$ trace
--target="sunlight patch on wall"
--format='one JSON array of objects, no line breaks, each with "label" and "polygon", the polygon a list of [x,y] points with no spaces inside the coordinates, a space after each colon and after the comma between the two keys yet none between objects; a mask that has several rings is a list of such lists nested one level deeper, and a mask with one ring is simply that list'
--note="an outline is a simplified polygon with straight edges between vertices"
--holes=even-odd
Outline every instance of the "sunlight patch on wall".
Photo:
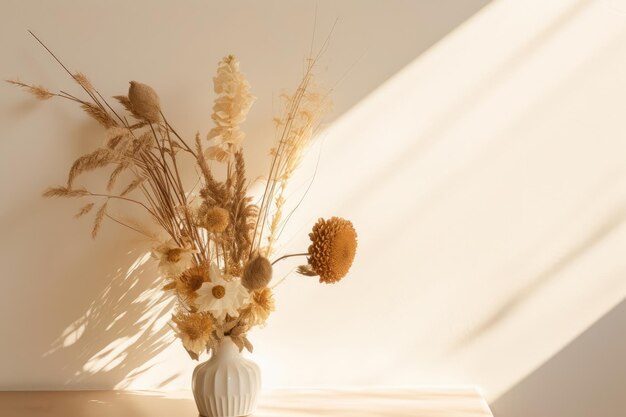
[{"label": "sunlight patch on wall", "polygon": [[[622,249],[626,243],[623,208],[626,203],[626,129],[622,121],[626,86],[626,17],[604,1],[497,1],[486,7],[328,127],[314,186],[286,229],[281,251],[296,253],[307,246],[306,232],[315,219],[311,214],[337,213],[352,220],[359,232],[360,244],[355,266],[348,279],[331,289],[295,276],[277,289],[279,311],[254,338],[263,369],[271,369],[265,381],[273,387],[294,383],[288,368],[298,363],[301,385],[479,384],[492,399],[529,373],[626,296],[626,284],[619,278],[626,269]],[[291,191],[301,192],[318,161],[315,149],[309,156]],[[293,330],[294,323],[307,323],[306,328]],[[315,307],[323,299],[323,309]]]}]

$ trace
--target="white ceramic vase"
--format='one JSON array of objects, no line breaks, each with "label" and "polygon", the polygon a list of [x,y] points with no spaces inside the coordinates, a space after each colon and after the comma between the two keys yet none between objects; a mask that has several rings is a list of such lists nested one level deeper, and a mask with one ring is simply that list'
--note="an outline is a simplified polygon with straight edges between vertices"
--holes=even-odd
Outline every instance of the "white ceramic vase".
[{"label": "white ceramic vase", "polygon": [[260,368],[253,362],[244,358],[235,344],[229,337],[225,337],[219,347],[213,353],[209,360],[198,365],[193,372],[192,383],[192,389],[199,413],[202,417],[235,417],[248,416],[255,412],[257,403],[261,388]]}]

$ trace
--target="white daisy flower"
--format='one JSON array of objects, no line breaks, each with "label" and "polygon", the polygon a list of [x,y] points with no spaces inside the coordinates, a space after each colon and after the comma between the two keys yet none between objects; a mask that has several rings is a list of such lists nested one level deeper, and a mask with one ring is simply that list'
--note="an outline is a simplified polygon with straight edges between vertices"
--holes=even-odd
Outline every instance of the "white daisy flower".
[{"label": "white daisy flower", "polygon": [[248,298],[248,293],[241,283],[239,278],[234,278],[226,280],[217,266],[212,264],[210,270],[210,276],[211,282],[205,282],[197,291],[198,296],[195,301],[200,312],[209,312],[219,321],[223,321],[228,314],[231,318],[239,315],[238,309],[244,305]]}]

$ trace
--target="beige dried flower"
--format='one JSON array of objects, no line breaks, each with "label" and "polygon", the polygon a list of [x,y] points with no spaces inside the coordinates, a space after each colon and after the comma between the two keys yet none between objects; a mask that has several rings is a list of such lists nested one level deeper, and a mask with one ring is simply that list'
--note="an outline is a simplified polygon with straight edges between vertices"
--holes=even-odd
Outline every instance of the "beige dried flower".
[{"label": "beige dried flower", "polygon": [[206,350],[214,325],[212,317],[206,313],[189,313],[180,311],[172,316],[172,320],[176,325],[176,329],[177,336],[181,339],[184,346],[187,350],[197,356]]},{"label": "beige dried flower", "polygon": [[314,273],[320,276],[320,282],[329,283],[337,282],[347,274],[353,262],[357,246],[357,234],[351,222],[341,218],[333,217],[329,220],[319,219],[309,235],[312,242],[309,248],[308,264]]},{"label": "beige dried flower", "polygon": [[242,279],[242,284],[249,290],[258,290],[266,286],[272,280],[272,268],[271,264],[267,258],[260,255],[258,255],[249,260],[245,267]]},{"label": "beige dried flower", "polygon": [[191,243],[185,242],[183,246],[179,246],[172,238],[166,242],[163,242],[152,250],[152,257],[159,261],[159,271],[168,277],[177,277],[193,265],[193,254],[198,252]]},{"label": "beige dried flower", "polygon": [[272,292],[270,288],[266,287],[252,293],[251,296],[249,308],[250,325],[254,326],[263,324],[275,309],[275,305]]},{"label": "beige dried flower", "polygon": [[137,117],[152,123],[157,123],[160,119],[160,100],[154,89],[145,84],[134,81],[131,81],[128,93],[128,97],[133,114]]},{"label": "beige dried flower", "polygon": [[206,210],[202,217],[201,222],[202,226],[206,228],[208,232],[215,233],[220,233],[224,232],[230,223],[229,212],[221,207],[211,207]]}]

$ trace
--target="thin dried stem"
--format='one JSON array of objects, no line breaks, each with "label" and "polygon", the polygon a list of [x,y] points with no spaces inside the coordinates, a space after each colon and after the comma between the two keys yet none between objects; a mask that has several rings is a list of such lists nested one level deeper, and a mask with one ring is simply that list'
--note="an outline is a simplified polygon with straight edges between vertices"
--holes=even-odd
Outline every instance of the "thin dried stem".
[{"label": "thin dried stem", "polygon": [[307,252],[303,253],[290,254],[284,255],[278,258],[271,263],[271,265],[273,265],[282,260],[287,258],[301,256],[307,256],[310,254]]}]

